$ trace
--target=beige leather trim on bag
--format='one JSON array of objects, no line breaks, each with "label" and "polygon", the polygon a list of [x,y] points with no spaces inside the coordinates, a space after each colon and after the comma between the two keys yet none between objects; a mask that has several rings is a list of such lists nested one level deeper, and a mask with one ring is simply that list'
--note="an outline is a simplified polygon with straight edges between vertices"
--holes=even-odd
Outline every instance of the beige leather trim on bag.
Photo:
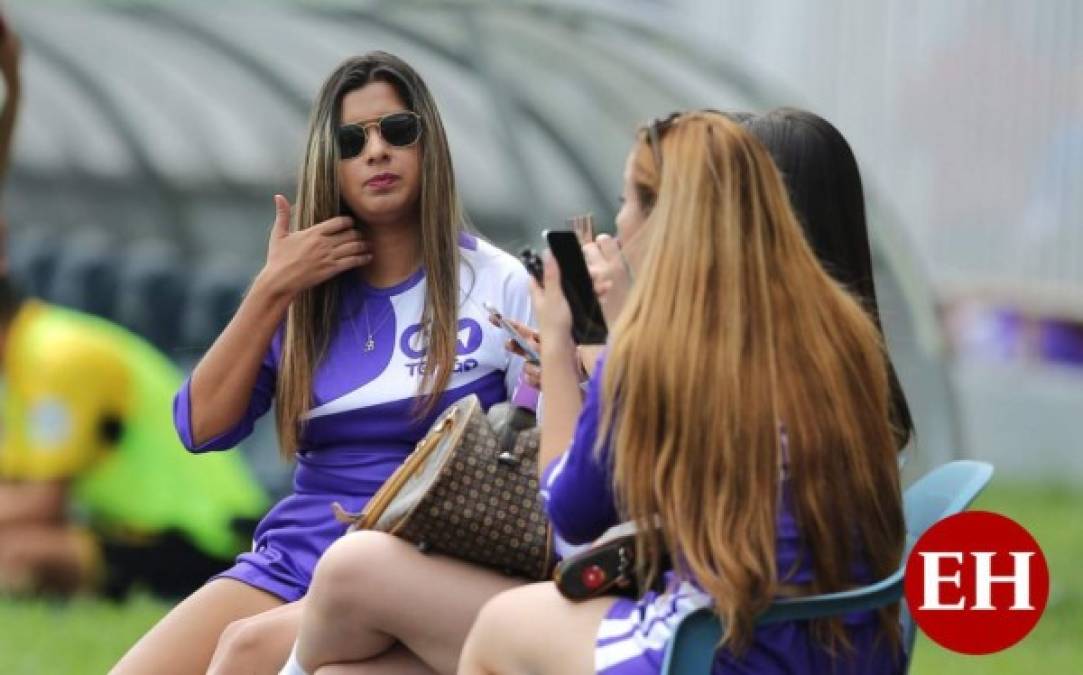
[{"label": "beige leather trim on bag", "polygon": [[[331,506],[337,520],[350,525],[350,530],[373,529],[391,502],[395,500],[403,486],[413,478],[418,466],[426,462],[450,428],[453,432],[460,411],[458,406],[452,406],[417,445],[415,449],[385,482],[383,488],[374,495],[361,512],[355,513],[347,511],[337,502],[333,502]],[[458,432],[462,434],[462,425],[459,425]],[[463,417],[469,418],[469,413]]]}]

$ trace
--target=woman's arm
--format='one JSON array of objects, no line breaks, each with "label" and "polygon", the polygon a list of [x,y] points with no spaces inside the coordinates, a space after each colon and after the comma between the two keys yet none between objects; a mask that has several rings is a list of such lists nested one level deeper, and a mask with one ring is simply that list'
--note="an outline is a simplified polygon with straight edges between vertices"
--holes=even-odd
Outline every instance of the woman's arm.
[{"label": "woman's arm", "polygon": [[193,371],[189,385],[190,427],[192,446],[197,447],[235,427],[242,419],[248,410],[264,357],[269,349],[275,332],[284,319],[293,297],[261,273],[257,278],[232,319]]},{"label": "woman's arm", "polygon": [[287,309],[297,294],[349,269],[363,265],[371,260],[367,245],[352,227],[352,219],[339,216],[302,231],[289,232],[290,205],[283,196],[275,195],[276,217],[269,243],[267,261],[233,318],[196,367],[191,377],[189,392],[191,445],[196,447],[228,431],[240,422],[247,412],[263,362],[276,330],[285,318]]},{"label": "woman's arm", "polygon": [[575,345],[569,339],[566,345],[547,346],[548,338],[543,338],[541,355],[544,366],[542,370],[542,392],[545,402],[545,411],[541,423],[541,443],[539,453],[539,469],[543,472],[546,467],[566,450],[571,442],[582,406],[581,391],[579,385],[579,370]]},{"label": "woman's arm", "polygon": [[571,335],[572,319],[570,309],[561,289],[559,270],[551,254],[547,253],[545,260],[544,290],[533,284],[534,308],[539,319],[542,368],[541,378],[545,409],[541,426],[541,444],[539,456],[539,471],[543,473],[550,463],[561,455],[571,442],[582,404],[579,386],[579,372],[576,347]]}]

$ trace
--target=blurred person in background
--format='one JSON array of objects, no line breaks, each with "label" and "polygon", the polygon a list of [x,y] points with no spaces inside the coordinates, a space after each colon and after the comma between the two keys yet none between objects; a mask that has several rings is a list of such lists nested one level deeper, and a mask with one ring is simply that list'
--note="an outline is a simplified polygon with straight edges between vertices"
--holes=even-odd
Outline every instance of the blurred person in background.
[{"label": "blurred person in background", "polygon": [[658,573],[663,549],[670,551],[677,568],[665,572],[666,593],[647,592],[640,600],[608,597],[570,603],[549,581],[504,592],[485,605],[463,649],[459,673],[602,673],[616,675],[658,673],[674,624],[699,607],[713,607],[726,629],[714,672],[754,673],[902,672],[898,606],[819,621],[791,621],[756,627],[755,618],[777,597],[839,591],[886,576],[899,565],[905,537],[886,359],[878,330],[860,304],[823,270],[805,239],[769,154],[746,129],[723,114],[696,110],[649,124],[633,148],[624,207],[642,218],[640,193],[654,206],[643,230],[649,234],[642,283],[634,285],[580,410],[570,334],[571,316],[553,261],[547,263],[545,292],[535,296],[543,348],[543,390],[547,403],[542,429],[543,495],[556,532],[569,543],[588,543],[625,518],[635,520],[645,588]]},{"label": "blurred person in background", "polygon": [[[187,448],[196,453],[227,448],[246,437],[274,400],[280,445],[286,457],[296,461],[293,493],[274,506],[257,527],[253,549],[179,605],[136,644],[115,667],[113,673],[203,673],[274,672],[287,660],[317,559],[347,528],[333,516],[333,501],[357,513],[414,448],[447,405],[475,393],[486,408],[507,399],[519,380],[523,362],[503,350],[503,333],[489,324],[486,302],[510,319],[532,323],[528,273],[518,260],[471,234],[461,206],[442,120],[427,86],[415,70],[392,54],[373,52],[346,60],[324,81],[314,105],[292,218],[289,203],[279,194],[266,262],[234,316],[175,397],[175,422]],[[403,672],[417,661],[400,649],[383,662],[384,672]],[[509,577],[485,577],[491,594],[517,583]],[[365,568],[383,564],[375,559],[360,562]],[[476,612],[481,600],[463,611]]]},{"label": "blurred person in background", "polygon": [[[172,393],[181,380],[180,371],[146,342],[107,321],[22,297],[7,277],[6,225],[0,215],[0,549],[0,593],[67,593],[92,589],[117,598],[138,584],[167,597],[187,594],[245,547],[252,523],[268,501],[239,458],[221,457],[194,466],[184,459],[168,413]],[[18,36],[4,17],[0,15],[0,69],[6,92],[0,119],[0,186],[6,178],[21,90]]]},{"label": "blurred person in background", "polygon": [[0,476],[0,591],[15,593],[69,593],[92,589],[118,598],[137,585],[173,598],[197,588],[207,576],[226,568],[234,555],[247,546],[253,523],[268,502],[240,456],[217,456],[197,463],[187,459],[170,421],[170,399],[183,378],[179,370],[149,343],[106,320],[22,297],[7,279],[0,277]]}]

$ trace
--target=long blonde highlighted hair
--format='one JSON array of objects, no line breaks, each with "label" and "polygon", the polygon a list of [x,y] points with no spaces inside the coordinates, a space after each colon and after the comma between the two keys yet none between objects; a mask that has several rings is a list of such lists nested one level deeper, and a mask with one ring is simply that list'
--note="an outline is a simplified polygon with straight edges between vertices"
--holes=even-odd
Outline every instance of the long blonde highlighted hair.
[{"label": "long blonde highlighted hair", "polygon": [[[427,363],[419,388],[425,396],[419,413],[430,413],[451,377],[455,361],[459,294],[459,234],[468,227],[457,190],[446,134],[433,97],[419,74],[403,60],[385,52],[375,51],[343,61],[322,85],[310,117],[307,146],[301,169],[291,231],[303,230],[342,213],[338,173],[339,151],[335,134],[341,123],[341,104],[345,95],[376,80],[393,86],[408,108],[420,116],[423,130],[420,140],[421,165],[419,213],[422,261],[426,276],[426,297],[422,320]],[[326,352],[338,318],[339,282],[333,279],[300,294],[291,305],[287,318],[276,395],[276,420],[282,454],[291,459],[297,451],[305,413],[311,407],[314,371]]]},{"label": "long blonde highlighted hair", "polygon": [[[660,136],[661,172],[646,134],[640,136],[634,161],[637,193],[654,203],[643,231],[650,232],[644,271],[614,329],[603,384],[602,439],[612,433],[614,487],[622,513],[639,522],[640,571],[649,579],[657,574],[661,549],[669,549],[679,572],[696,580],[713,598],[726,629],[722,642],[740,650],[750,641],[756,617],[777,596],[839,591],[851,586],[854,561],[862,560],[876,580],[888,575],[899,563],[904,543],[904,527],[885,355],[878,330],[863,307],[824,272],[804,238],[770,154],[745,129],[718,113],[697,112],[681,115]],[[779,584],[792,570],[776,569],[776,521],[783,493],[792,505],[815,577],[804,589]],[[814,633],[828,646],[848,645],[840,620],[817,622]],[[898,645],[897,604],[880,613],[885,632]],[[661,535],[648,526],[659,517]]]}]

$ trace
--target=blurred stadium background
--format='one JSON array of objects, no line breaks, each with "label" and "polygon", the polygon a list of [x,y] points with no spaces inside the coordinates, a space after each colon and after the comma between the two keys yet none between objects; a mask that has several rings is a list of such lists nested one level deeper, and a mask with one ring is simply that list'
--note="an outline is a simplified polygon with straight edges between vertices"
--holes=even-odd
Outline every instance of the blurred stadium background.
[{"label": "blurred stadium background", "polygon": [[[98,314],[134,329],[189,368],[224,325],[263,258],[275,191],[292,192],[310,102],[324,76],[345,56],[377,48],[395,52],[420,69],[441,105],[468,210],[481,233],[507,248],[539,244],[539,231],[574,213],[592,210],[601,224],[612,223],[624,154],[638,123],[689,106],[760,111],[783,104],[808,108],[832,120],[853,144],[865,177],[882,309],[893,356],[916,415],[918,438],[907,469],[912,475],[956,456],[994,461],[1000,480],[1055,484],[1077,496],[1083,483],[1083,454],[1077,431],[1083,391],[1083,4],[1070,0],[1031,3],[966,0],[790,0],[756,3],[707,0],[554,1],[414,0],[315,2],[57,2],[7,0],[2,6],[23,39],[24,100],[5,200],[13,273],[27,290],[43,298]],[[272,490],[287,486],[268,423],[244,448]],[[1083,554],[1083,537],[1078,528],[1066,539]]]}]

